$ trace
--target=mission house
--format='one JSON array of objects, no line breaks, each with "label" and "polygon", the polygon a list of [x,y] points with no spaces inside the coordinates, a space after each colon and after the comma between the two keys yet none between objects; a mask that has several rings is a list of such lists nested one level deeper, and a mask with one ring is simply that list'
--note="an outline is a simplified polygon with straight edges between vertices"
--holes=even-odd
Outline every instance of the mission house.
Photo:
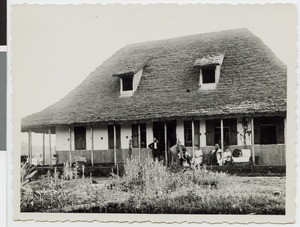
[{"label": "mission house", "polygon": [[212,149],[215,143],[220,143],[222,149],[227,146],[232,150],[239,148],[249,148],[256,165],[268,165],[285,166],[285,138],[287,83],[287,68],[262,41],[246,29],[237,29],[224,31],[128,45],[118,51],[98,67],[77,87],[58,102],[39,112],[22,119],[22,132],[29,132],[29,158],[32,157],[31,133],[55,134],[56,138],[55,148],[50,155],[56,155],[58,165],[67,161],[74,162],[74,157],[85,157],[89,165],[108,163],[114,164],[123,163],[128,157],[129,141],[132,137],[133,158],[142,159],[153,156],[148,146],[154,137],[158,139],[160,150],[166,151],[179,140],[193,154],[193,145],[199,145],[205,154]]}]

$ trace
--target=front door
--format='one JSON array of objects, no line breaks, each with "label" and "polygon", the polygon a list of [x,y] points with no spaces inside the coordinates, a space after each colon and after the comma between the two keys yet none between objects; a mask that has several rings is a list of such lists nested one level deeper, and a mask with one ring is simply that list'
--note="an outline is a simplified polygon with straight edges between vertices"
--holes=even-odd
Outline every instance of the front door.
[{"label": "front door", "polygon": [[[165,145],[167,142],[167,150],[177,142],[176,133],[176,121],[168,121],[164,122],[154,122],[153,125],[153,137],[156,138],[159,142],[159,151],[160,155],[163,155],[165,150]],[[165,122],[167,125],[167,141],[165,141],[165,137],[164,126]]]}]

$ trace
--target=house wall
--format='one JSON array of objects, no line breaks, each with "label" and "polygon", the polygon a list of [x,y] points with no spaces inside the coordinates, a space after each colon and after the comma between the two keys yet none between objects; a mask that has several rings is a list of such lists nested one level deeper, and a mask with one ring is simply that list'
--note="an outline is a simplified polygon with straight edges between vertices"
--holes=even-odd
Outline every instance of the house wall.
[{"label": "house wall", "polygon": [[147,147],[152,141],[153,143],[153,123],[147,123],[146,126],[146,135]]},{"label": "house wall", "polygon": [[[70,136],[69,127],[65,126],[59,126],[57,127],[56,128],[56,149],[57,151],[66,150],[70,150]],[[74,148],[74,131],[72,127],[71,129],[71,133],[72,133],[71,137],[72,143],[72,151]]]},{"label": "house wall", "polygon": [[128,149],[129,147],[129,141],[131,137],[132,133],[132,129],[131,124],[124,124],[126,125],[121,125],[121,148],[124,149]]},{"label": "house wall", "polygon": [[108,148],[108,135],[107,126],[95,126],[94,129],[94,150],[107,150]]},{"label": "house wall", "polygon": [[177,120],[176,123],[176,132],[177,140],[179,140],[183,145],[184,143],[184,121],[182,120]]},{"label": "house wall", "polygon": [[206,130],[206,126],[205,119],[200,119],[200,146],[206,146],[206,133],[205,135]]},{"label": "house wall", "polygon": [[[108,137],[107,126],[94,126],[94,163],[114,163],[114,154],[113,149],[108,149]],[[285,144],[260,145],[256,144],[255,147],[255,156],[258,157],[258,165],[286,165],[285,154]],[[56,127],[56,152],[58,155],[58,162],[60,164],[69,160],[69,152],[70,148],[69,135],[69,127]],[[117,149],[117,161],[120,163],[124,163],[129,156],[129,140],[132,133],[131,124],[121,125],[121,149]],[[74,132],[73,128],[71,129],[72,139],[72,161],[75,155],[83,156],[87,158],[88,162],[91,162],[92,136],[90,127],[87,127],[86,141],[87,147],[87,151],[74,151]],[[240,149],[246,148],[251,149],[251,134],[246,135],[246,145],[244,144],[243,131],[240,117],[237,120],[237,145],[229,146],[232,151],[237,148]],[[204,162],[207,157],[208,152],[213,149],[213,146],[206,146],[206,128],[205,119],[200,119],[200,146],[204,154]],[[143,159],[148,157],[152,158],[152,153],[151,149],[145,148],[137,149],[139,148],[132,148],[132,158],[139,158]],[[177,138],[184,144],[184,127],[183,120],[177,120],[176,132]],[[147,139],[147,145],[153,141],[153,123],[146,123]],[[188,152],[193,156],[192,147],[187,147]],[[250,123],[247,130],[251,131],[251,125]]]}]

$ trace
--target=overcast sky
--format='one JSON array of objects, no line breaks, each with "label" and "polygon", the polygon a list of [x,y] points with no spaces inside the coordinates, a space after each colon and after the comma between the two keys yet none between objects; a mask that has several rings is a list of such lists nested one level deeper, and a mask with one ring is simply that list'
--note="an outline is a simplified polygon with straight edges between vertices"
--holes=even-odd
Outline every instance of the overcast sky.
[{"label": "overcast sky", "polygon": [[98,5],[80,5],[74,6],[68,5],[54,6],[46,5],[42,6],[18,5],[12,7],[12,69],[14,101],[21,103],[14,108],[17,117],[23,117],[43,109],[59,100],[78,85],[98,66],[120,48],[131,43],[148,41],[236,28],[247,28],[254,34],[262,39],[286,65],[295,51],[290,49],[288,44],[295,41],[295,24],[295,12],[291,5],[187,5],[183,5],[151,5],[146,6],[134,5],[110,5],[106,6]]}]

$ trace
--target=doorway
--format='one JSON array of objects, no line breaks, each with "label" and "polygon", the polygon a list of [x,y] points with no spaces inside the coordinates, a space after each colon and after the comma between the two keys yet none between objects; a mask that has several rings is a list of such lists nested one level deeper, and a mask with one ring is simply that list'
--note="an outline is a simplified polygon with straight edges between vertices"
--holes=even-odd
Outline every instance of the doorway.
[{"label": "doorway", "polygon": [[177,140],[176,135],[176,120],[172,120],[174,121],[169,121],[161,122],[163,121],[155,122],[153,124],[153,137],[157,139],[159,142],[159,156],[164,155],[165,147],[165,142],[164,125],[166,122],[167,128],[167,142],[166,140],[167,146],[168,151],[169,149],[169,148],[175,144],[176,144]]}]

